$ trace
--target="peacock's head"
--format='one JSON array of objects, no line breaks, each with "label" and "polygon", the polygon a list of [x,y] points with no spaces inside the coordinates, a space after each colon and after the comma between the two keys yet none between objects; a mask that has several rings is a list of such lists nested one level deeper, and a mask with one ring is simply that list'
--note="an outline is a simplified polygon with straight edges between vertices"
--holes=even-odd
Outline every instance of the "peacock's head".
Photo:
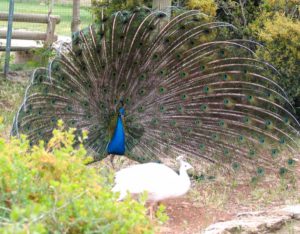
[{"label": "peacock's head", "polygon": [[125,111],[124,107],[121,107],[119,110],[119,115],[122,117],[124,117],[125,113]]},{"label": "peacock's head", "polygon": [[124,117],[125,113],[124,102],[122,97],[120,100],[120,101],[119,115],[122,117]]}]

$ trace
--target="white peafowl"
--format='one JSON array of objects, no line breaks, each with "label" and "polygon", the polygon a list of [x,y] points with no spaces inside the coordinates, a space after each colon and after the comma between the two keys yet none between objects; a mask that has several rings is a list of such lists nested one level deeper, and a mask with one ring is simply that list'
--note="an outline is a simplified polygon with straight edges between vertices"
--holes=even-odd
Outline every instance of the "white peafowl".
[{"label": "white peafowl", "polygon": [[165,200],[182,196],[187,193],[191,186],[191,182],[187,172],[189,169],[193,169],[191,165],[183,160],[183,156],[179,156],[177,159],[180,163],[179,174],[167,166],[163,164],[157,163],[149,163],[133,165],[121,170],[116,173],[115,181],[115,185],[112,190],[114,192],[120,192],[119,201],[124,199],[128,193],[134,195],[138,195],[147,192],[147,199],[150,203],[150,217],[154,216],[153,215],[153,206],[158,202]]}]

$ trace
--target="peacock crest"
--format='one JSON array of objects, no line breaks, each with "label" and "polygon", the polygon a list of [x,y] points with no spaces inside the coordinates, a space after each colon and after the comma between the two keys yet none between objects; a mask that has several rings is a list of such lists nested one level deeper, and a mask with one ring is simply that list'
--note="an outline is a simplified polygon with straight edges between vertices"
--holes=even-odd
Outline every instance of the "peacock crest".
[{"label": "peacock crest", "polygon": [[101,21],[73,35],[72,43],[50,63],[48,67],[36,70],[26,91],[24,101],[15,117],[12,131],[12,135],[27,134],[32,144],[49,139],[58,119],[62,119],[67,126],[79,129],[87,129],[89,133],[86,147],[93,152],[95,161],[103,159],[107,156],[107,147],[115,129],[121,100],[125,111],[123,121],[125,136],[126,156],[139,162],[146,162],[173,158],[182,153],[187,154],[194,163],[221,165],[231,171],[241,170],[256,175],[263,175],[267,170],[283,173],[294,168],[296,154],[299,149],[299,124],[294,115],[295,112],[283,89],[274,82],[272,78],[281,76],[273,66],[255,57],[253,50],[258,44],[249,40],[235,39],[235,28],[231,24],[213,21],[197,11],[174,11],[170,17],[163,12],[153,12],[146,9],[141,9],[134,12],[118,12],[110,17],[103,17]]}]

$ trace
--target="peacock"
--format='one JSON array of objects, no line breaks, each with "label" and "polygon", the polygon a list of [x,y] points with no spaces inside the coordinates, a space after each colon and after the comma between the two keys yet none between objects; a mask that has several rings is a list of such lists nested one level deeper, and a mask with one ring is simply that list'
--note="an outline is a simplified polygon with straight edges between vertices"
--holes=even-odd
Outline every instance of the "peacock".
[{"label": "peacock", "polygon": [[96,162],[105,158],[109,155],[123,155],[140,163],[155,162],[171,163],[180,154],[185,154],[192,165],[200,165],[203,169],[214,165],[222,171],[236,174],[238,172],[255,177],[271,173],[285,174],[290,171],[295,170],[299,148],[299,123],[294,115],[295,111],[283,89],[272,80],[281,75],[272,65],[256,57],[254,51],[260,44],[237,36],[237,29],[229,23],[215,21],[196,10],[188,11],[173,9],[167,13],[141,8],[131,12],[125,11],[115,13],[110,16],[103,14],[98,22],[72,35],[72,43],[64,46],[46,68],[36,69],[26,90],[24,100],[14,118],[12,136],[26,134],[32,146],[43,140],[47,142],[50,138],[58,120],[62,119],[67,127],[76,128],[76,135],[80,136],[83,130],[88,130],[88,137],[84,143]]}]

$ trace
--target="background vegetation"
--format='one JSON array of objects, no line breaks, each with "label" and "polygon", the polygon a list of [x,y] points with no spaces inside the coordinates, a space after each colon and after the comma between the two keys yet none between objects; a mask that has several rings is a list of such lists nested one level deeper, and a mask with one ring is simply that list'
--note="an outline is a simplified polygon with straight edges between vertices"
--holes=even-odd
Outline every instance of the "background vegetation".
[{"label": "background vegetation", "polygon": [[[300,118],[300,4],[299,0],[173,0],[172,4],[176,6],[183,7],[190,9],[197,9],[213,17],[217,20],[229,22],[238,27],[242,37],[260,42],[264,47],[256,51],[257,56],[273,64],[280,72],[282,76],[277,81],[286,91],[289,96],[290,100],[298,109],[298,115]],[[101,0],[92,0],[94,6],[98,7],[98,12],[94,11],[96,18],[99,11],[99,7],[104,6],[109,13],[117,11],[121,9],[131,9],[137,6],[142,6],[151,7],[152,1],[134,0],[113,0],[109,1]]]}]

